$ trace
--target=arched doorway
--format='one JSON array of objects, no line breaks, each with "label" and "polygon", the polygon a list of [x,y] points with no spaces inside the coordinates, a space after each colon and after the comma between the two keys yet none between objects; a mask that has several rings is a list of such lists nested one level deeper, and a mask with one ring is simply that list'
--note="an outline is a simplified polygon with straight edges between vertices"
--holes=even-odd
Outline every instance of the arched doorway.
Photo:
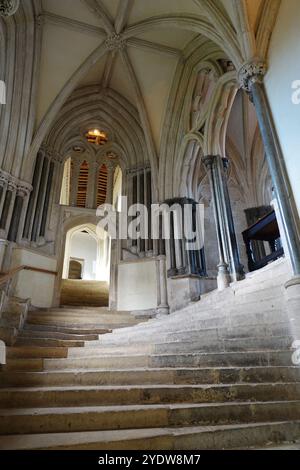
[{"label": "arched doorway", "polygon": [[69,265],[69,273],[68,278],[71,279],[82,279],[82,277],[83,265],[82,260],[79,260],[71,259]]},{"label": "arched doorway", "polygon": [[62,278],[61,297],[60,301],[61,305],[100,306],[108,306],[109,298],[110,256],[110,240],[106,233],[100,234],[98,229],[96,232],[96,225],[89,223],[88,224],[78,225],[71,228],[67,231],[65,239],[64,262],[63,260]]}]

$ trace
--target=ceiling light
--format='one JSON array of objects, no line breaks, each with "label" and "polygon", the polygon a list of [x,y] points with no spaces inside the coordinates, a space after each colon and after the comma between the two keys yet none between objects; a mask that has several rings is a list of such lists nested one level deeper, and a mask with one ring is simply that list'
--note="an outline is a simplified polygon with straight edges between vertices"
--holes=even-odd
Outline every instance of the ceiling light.
[{"label": "ceiling light", "polygon": [[94,130],[89,130],[86,135],[87,141],[92,144],[99,145],[104,145],[108,140],[107,134],[105,132],[101,131],[98,129],[92,129]]}]

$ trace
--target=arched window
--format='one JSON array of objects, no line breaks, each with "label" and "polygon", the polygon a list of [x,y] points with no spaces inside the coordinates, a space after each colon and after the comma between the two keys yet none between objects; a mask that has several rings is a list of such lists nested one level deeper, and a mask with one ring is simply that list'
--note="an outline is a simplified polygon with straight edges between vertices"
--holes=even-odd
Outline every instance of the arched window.
[{"label": "arched window", "polygon": [[108,173],[107,168],[105,164],[103,164],[99,170],[98,177],[97,198],[97,207],[105,203],[106,202],[107,192],[107,183]]},{"label": "arched window", "polygon": [[88,180],[89,166],[88,164],[85,160],[81,165],[79,175],[78,183],[77,200],[77,207],[86,207],[87,192],[88,184]]}]

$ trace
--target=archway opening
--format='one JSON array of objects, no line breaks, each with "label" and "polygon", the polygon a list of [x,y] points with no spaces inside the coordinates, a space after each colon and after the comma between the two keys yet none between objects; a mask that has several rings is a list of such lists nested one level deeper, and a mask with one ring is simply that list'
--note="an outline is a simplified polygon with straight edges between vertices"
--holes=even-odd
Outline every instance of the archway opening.
[{"label": "archway opening", "polygon": [[93,224],[87,224],[74,227],[68,230],[66,235],[64,261],[62,278],[61,305],[101,306],[108,306],[109,300],[110,257],[111,245],[110,240],[106,232],[102,231]]}]

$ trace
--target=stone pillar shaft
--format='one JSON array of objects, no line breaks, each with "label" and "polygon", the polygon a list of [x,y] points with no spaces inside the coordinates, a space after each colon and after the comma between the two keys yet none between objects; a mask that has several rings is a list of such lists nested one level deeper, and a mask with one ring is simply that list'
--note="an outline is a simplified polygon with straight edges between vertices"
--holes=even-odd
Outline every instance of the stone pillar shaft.
[{"label": "stone pillar shaft", "polygon": [[244,276],[243,267],[240,262],[238,248],[234,226],[233,218],[229,195],[226,177],[224,171],[227,161],[219,156],[210,156],[205,157],[204,161],[208,169],[214,207],[217,231],[220,259],[220,265],[224,266],[224,262],[228,267],[233,281],[241,280]]},{"label": "stone pillar shaft", "polygon": [[71,176],[72,174],[71,181],[71,199],[70,197],[71,206],[76,207],[77,205],[78,186],[79,176],[80,172],[81,162],[72,160],[72,167]]},{"label": "stone pillar shaft", "polygon": [[44,237],[46,232],[47,217],[48,217],[50,199],[52,186],[54,171],[54,166],[55,166],[54,162],[51,162],[50,164],[48,177],[45,196],[44,205],[43,209],[42,214],[41,224],[39,234],[40,236]]},{"label": "stone pillar shaft", "polygon": [[16,242],[17,241],[19,225],[19,222],[21,218],[24,201],[24,195],[19,193],[16,196],[12,215],[12,219],[9,230],[8,236],[8,240],[12,242]]},{"label": "stone pillar shaft", "polygon": [[278,202],[280,212],[282,216],[283,224],[292,265],[295,276],[300,274],[300,245],[298,229],[296,222],[295,211],[293,205],[293,196],[284,160],[277,141],[270,110],[265,90],[263,84],[258,82],[253,84],[251,90],[254,103],[266,153],[266,157],[268,164]]},{"label": "stone pillar shaft", "polygon": [[49,160],[45,157],[43,164],[37,200],[34,219],[33,223],[32,234],[31,240],[37,241],[40,231],[42,218],[45,199],[46,195],[48,178],[50,169]]},{"label": "stone pillar shaft", "polygon": [[113,204],[113,198],[114,180],[114,170],[115,170],[113,166],[108,165],[107,169],[108,173],[107,184],[107,192],[106,203],[111,204]]},{"label": "stone pillar shaft", "polygon": [[31,239],[31,235],[33,222],[33,217],[35,210],[36,205],[39,191],[40,181],[43,164],[44,159],[44,155],[39,152],[37,156],[32,183],[33,189],[30,195],[27,211],[25,224],[23,234],[23,238],[29,240]]},{"label": "stone pillar shaft", "polygon": [[299,277],[300,273],[300,258],[299,219],[283,155],[280,146],[271,111],[263,81],[267,69],[264,63],[258,60],[254,60],[243,66],[239,73],[239,79],[242,87],[249,95],[255,107],[259,126],[265,150],[267,162],[272,179],[277,200],[282,219],[288,248],[294,275]]},{"label": "stone pillar shaft", "polygon": [[158,286],[158,302],[157,313],[160,314],[168,314],[169,312],[168,297],[167,285],[166,262],[166,256],[161,255],[157,259],[158,267],[157,272],[158,280],[157,278]]},{"label": "stone pillar shaft", "polygon": [[10,187],[8,187],[6,193],[3,208],[0,223],[0,229],[4,231],[5,231],[8,224],[9,213],[13,197],[13,189]]},{"label": "stone pillar shaft", "polygon": [[287,311],[290,322],[290,334],[297,342],[300,338],[300,242],[299,236],[300,230],[299,216],[290,183],[286,166],[279,142],[266,92],[263,81],[266,71],[266,67],[264,63],[258,60],[254,60],[243,66],[239,73],[239,77],[241,85],[249,95],[255,107],[260,130],[266,154],[266,158],[274,187],[274,191],[277,199],[281,225],[284,231],[284,236],[290,259],[294,277],[285,284],[286,291]]},{"label": "stone pillar shaft", "polygon": [[230,285],[230,277],[228,267],[228,265],[225,260],[225,250],[224,243],[222,235],[222,224],[219,205],[218,203],[217,184],[215,178],[215,173],[213,169],[214,157],[209,156],[204,158],[204,163],[207,169],[210,185],[212,197],[213,206],[216,228],[217,239],[219,255],[218,274],[218,286],[219,290],[222,290]]}]

